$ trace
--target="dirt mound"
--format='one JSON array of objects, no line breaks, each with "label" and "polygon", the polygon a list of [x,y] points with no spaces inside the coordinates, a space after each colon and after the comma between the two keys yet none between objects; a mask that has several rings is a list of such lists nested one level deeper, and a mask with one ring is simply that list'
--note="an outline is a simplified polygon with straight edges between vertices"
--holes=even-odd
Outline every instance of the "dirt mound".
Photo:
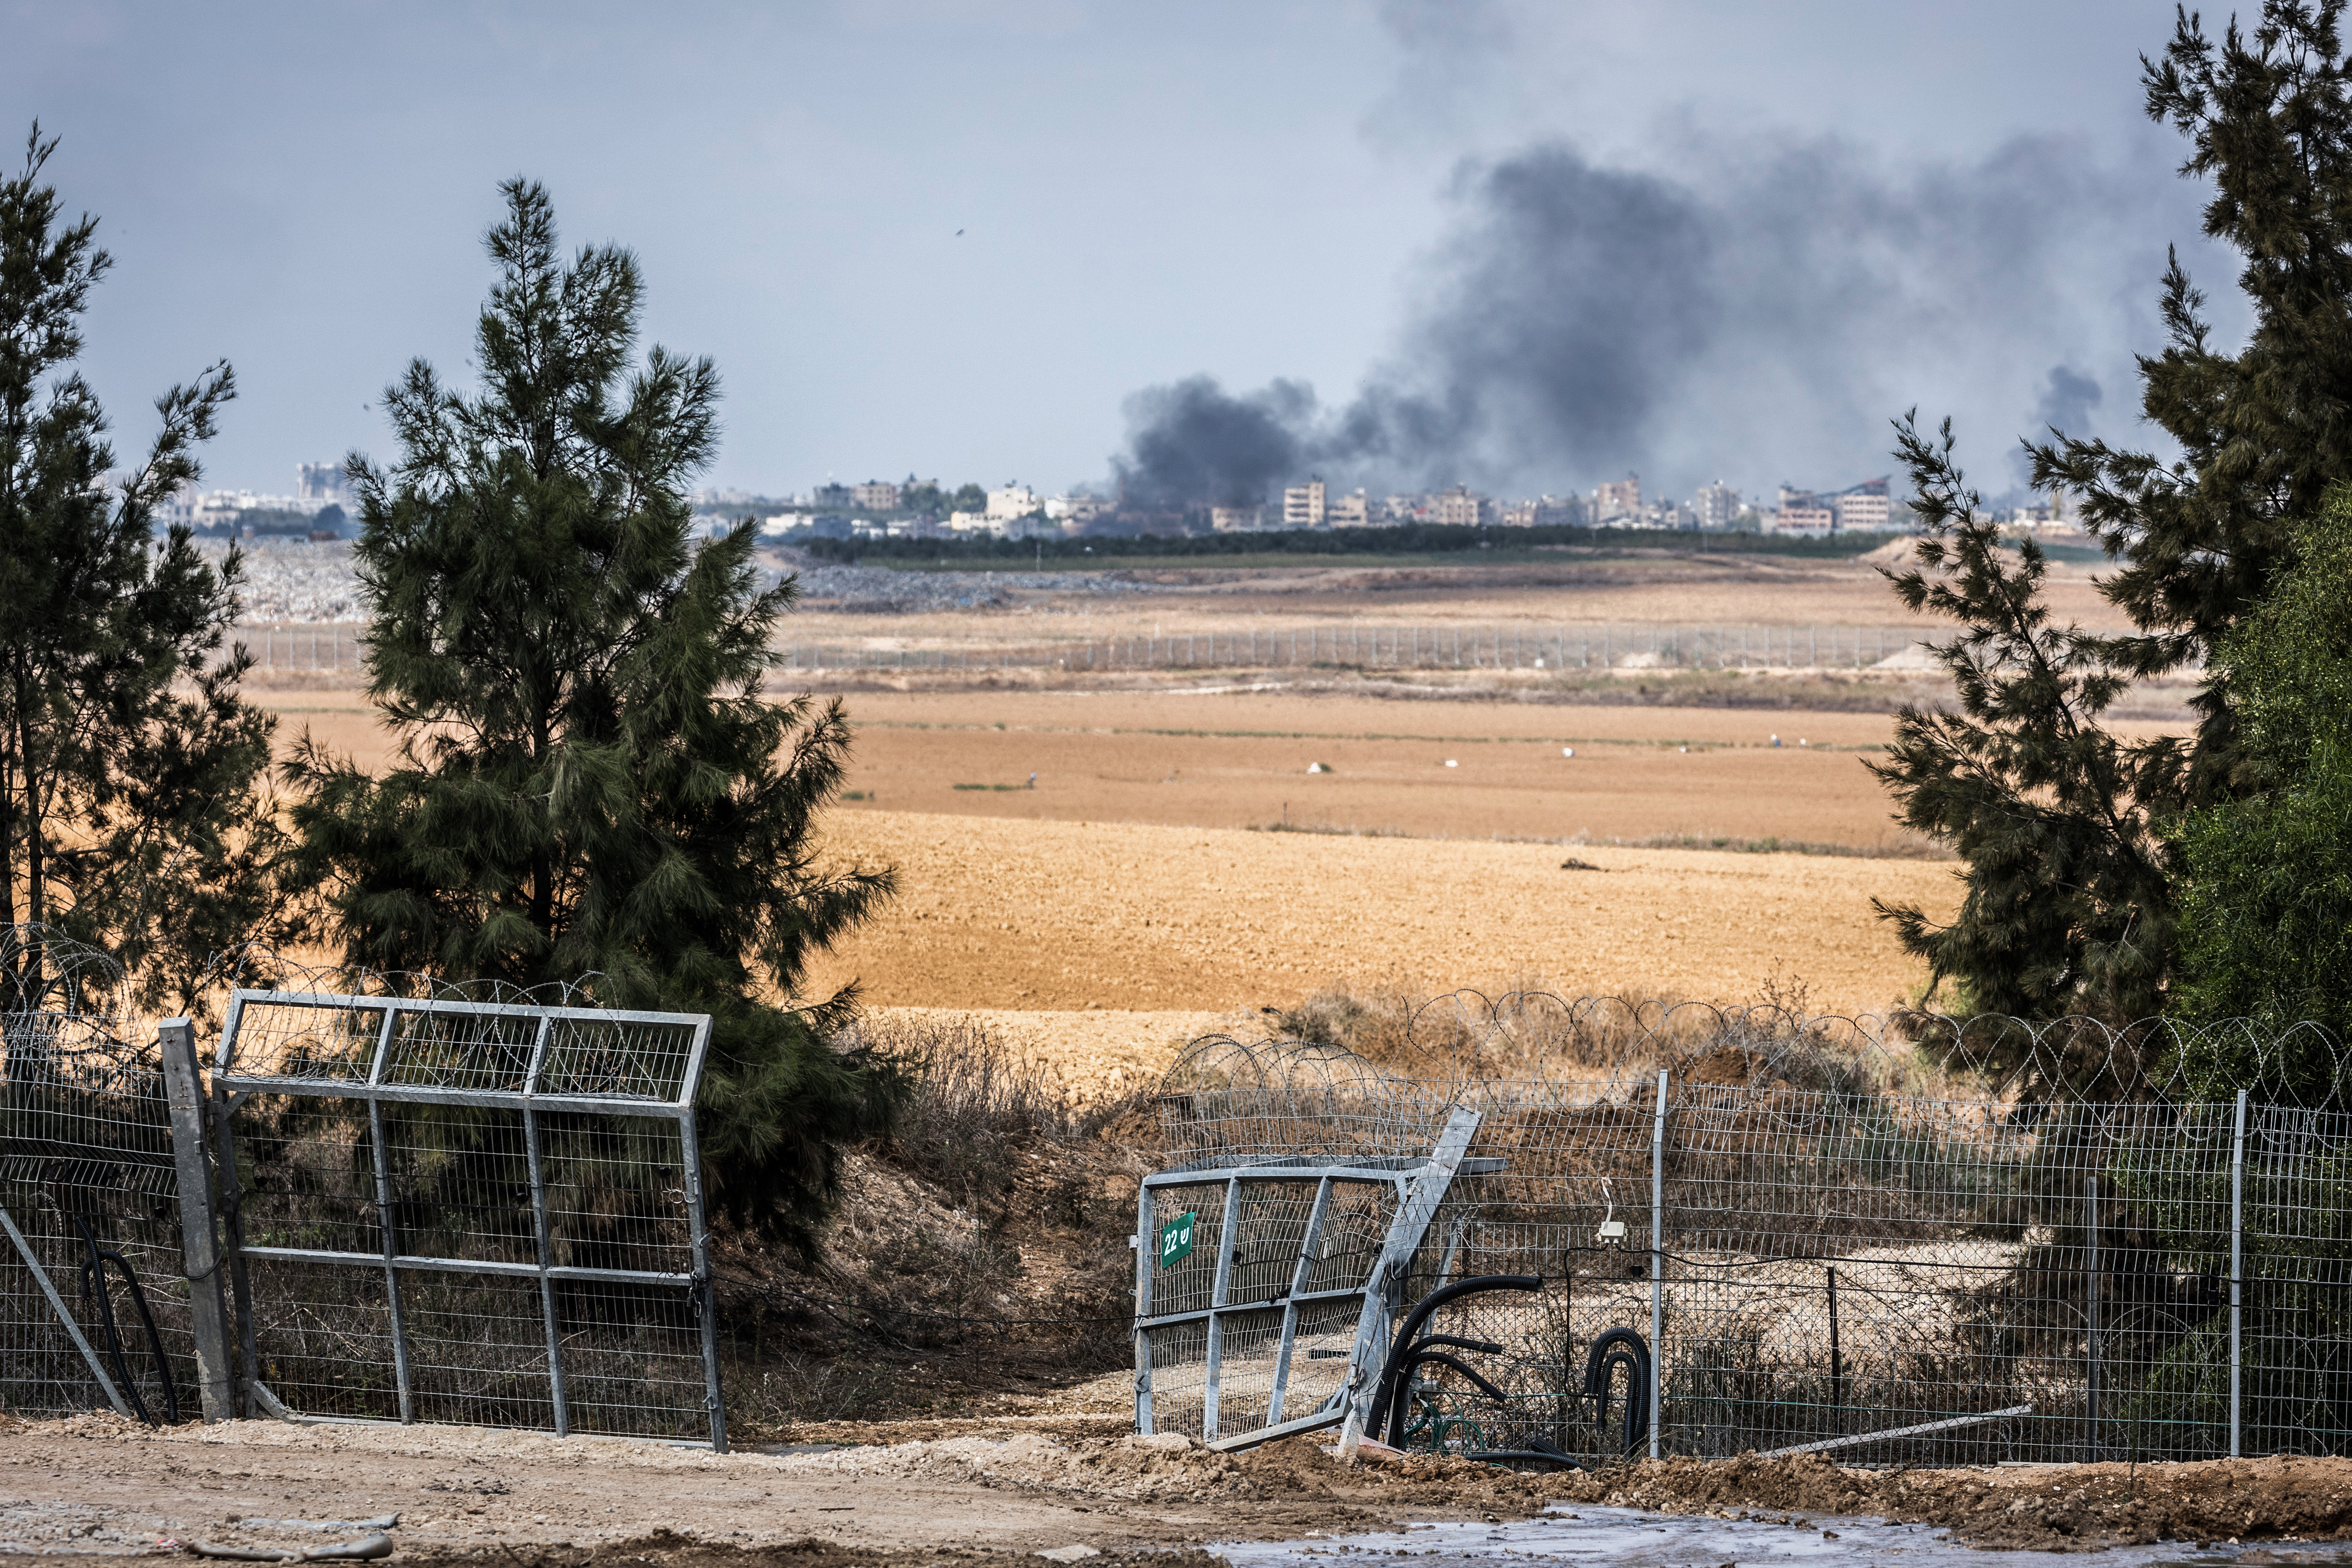
[{"label": "dirt mound", "polygon": [[1740,1506],[1811,1513],[1878,1516],[1897,1522],[1939,1524],[1969,1544],[1998,1549],[2084,1550],[2170,1540],[2199,1542],[2352,1537],[2352,1460],[2289,1458],[2131,1466],[2123,1464],[1954,1470],[1874,1472],[1842,1469],[1814,1456],[1784,1459],[1671,1460],[1607,1475],[1561,1477],[1555,1494],[1576,1500],[1646,1508],[1667,1512],[1707,1512]]}]

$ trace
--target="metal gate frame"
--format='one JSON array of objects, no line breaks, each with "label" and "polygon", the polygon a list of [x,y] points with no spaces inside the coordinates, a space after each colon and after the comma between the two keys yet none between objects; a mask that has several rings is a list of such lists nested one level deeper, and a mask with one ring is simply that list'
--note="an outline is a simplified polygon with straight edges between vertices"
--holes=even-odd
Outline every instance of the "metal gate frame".
[{"label": "metal gate frame", "polygon": [[[247,1260],[267,1260],[382,1270],[390,1316],[401,1424],[415,1421],[408,1342],[400,1302],[399,1270],[535,1278],[540,1288],[555,1436],[570,1436],[556,1284],[567,1281],[688,1290],[699,1321],[710,1446],[727,1451],[715,1310],[694,1107],[709,1047],[710,1016],[239,988],[232,995],[211,1076],[219,1177],[228,1210],[227,1250],[248,1390],[257,1403],[300,1420],[374,1424],[370,1417],[304,1416],[286,1411],[262,1380],[252,1322]],[[575,1113],[675,1121],[681,1143],[683,1193],[690,1240],[691,1273],[562,1265],[554,1262],[542,1159],[540,1113]],[[386,1103],[510,1110],[521,1113],[537,1251],[535,1264],[399,1253],[382,1108]],[[246,1244],[236,1210],[237,1174],[231,1119],[239,1102],[253,1093],[365,1101],[372,1136],[381,1254]],[[604,1026],[631,1023],[691,1027],[691,1040],[676,1098],[540,1092],[553,1024],[572,1020]],[[399,1019],[416,1014],[535,1019],[536,1032],[520,1091],[385,1082]],[[242,1073],[234,1069],[246,1008],[254,1005],[383,1014],[365,1080]]]},{"label": "metal gate frame", "polygon": [[[1136,1250],[1136,1427],[1140,1435],[1154,1432],[1151,1333],[1198,1322],[1207,1323],[1206,1383],[1202,1441],[1211,1448],[1230,1451],[1344,1423],[1343,1447],[1361,1434],[1374,1389],[1377,1364],[1387,1354],[1390,1327],[1412,1260],[1456,1174],[1484,1174],[1504,1167],[1502,1159],[1466,1161],[1463,1158],[1481,1120],[1476,1111],[1454,1107],[1430,1156],[1362,1161],[1301,1159],[1233,1166],[1186,1166],[1145,1176],[1139,1194]],[[1238,1303],[1226,1301],[1235,1246],[1238,1194],[1242,1184],[1315,1184],[1316,1191],[1286,1291],[1278,1298]],[[1152,1285],[1157,1271],[1156,1196],[1177,1188],[1224,1188],[1210,1302],[1205,1308],[1158,1315],[1151,1312]],[[1346,1287],[1307,1292],[1304,1290],[1336,1182],[1392,1185],[1397,1199],[1380,1252],[1361,1281]],[[1279,1303],[1283,1312],[1265,1427],[1224,1437],[1217,1428],[1224,1322],[1227,1315],[1263,1312]],[[1353,1299],[1360,1302],[1357,1328],[1339,1389],[1313,1415],[1283,1419],[1299,1307]]]}]

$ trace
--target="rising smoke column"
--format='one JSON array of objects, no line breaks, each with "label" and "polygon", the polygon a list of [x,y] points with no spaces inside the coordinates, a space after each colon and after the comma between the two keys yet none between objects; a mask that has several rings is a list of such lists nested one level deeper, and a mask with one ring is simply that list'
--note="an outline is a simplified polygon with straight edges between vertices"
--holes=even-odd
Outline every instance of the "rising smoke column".
[{"label": "rising smoke column", "polygon": [[1724,475],[1825,485],[1885,470],[1888,420],[1916,403],[1932,418],[1948,411],[1989,454],[2052,423],[2084,434],[2098,389],[2089,364],[2127,364],[2134,340],[2154,329],[2129,301],[2151,300],[2167,237],[2195,238],[2195,192],[2153,156],[2107,164],[2064,140],[2021,137],[1974,162],[1894,166],[1836,139],[1721,141],[1689,135],[1656,159],[1674,172],[1601,166],[1572,146],[1552,141],[1457,171],[1452,188],[1457,218],[1390,358],[1343,406],[1328,410],[1296,381],[1235,395],[1201,376],[1129,400],[1130,448],[1115,462],[1135,493],[1164,505],[1255,501],[1310,469],[1341,485],[1424,489],[1459,482],[1525,492],[1570,490],[1634,467],[1669,491]]}]

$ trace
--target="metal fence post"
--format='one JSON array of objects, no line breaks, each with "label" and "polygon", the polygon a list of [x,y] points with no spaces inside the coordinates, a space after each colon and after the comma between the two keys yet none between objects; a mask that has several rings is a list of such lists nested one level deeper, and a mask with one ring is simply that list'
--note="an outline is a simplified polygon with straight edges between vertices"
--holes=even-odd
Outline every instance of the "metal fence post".
[{"label": "metal fence post", "polygon": [[1226,1181],[1218,1253],[1210,1299],[1211,1313],[1206,1329],[1208,1343],[1207,1381],[1203,1402],[1202,1441],[1213,1441],[1219,1435],[1223,1331],[1224,1322],[1219,1310],[1226,1305],[1232,1265],[1237,1242],[1238,1178]]},{"label": "metal fence post", "polygon": [[228,1070],[245,1005],[242,994],[232,994],[215,1059],[211,1110],[211,1132],[214,1138],[219,1197],[227,1247],[227,1272],[243,1376],[238,1387],[248,1415],[255,1401],[249,1388],[262,1382],[252,1303],[251,1283],[245,1256],[240,1176],[236,1157],[234,1115],[238,1097],[226,1089],[221,1078]]},{"label": "metal fence post", "polygon": [[1151,1379],[1151,1354],[1149,1331],[1139,1325],[1152,1315],[1152,1286],[1157,1256],[1156,1204],[1153,1189],[1148,1186],[1139,1186],[1137,1229],[1133,1241],[1136,1253],[1135,1301],[1137,1327],[1134,1332],[1135,1383],[1135,1419],[1138,1434],[1149,1436],[1154,1433]]},{"label": "metal fence post", "polygon": [[1648,1443],[1650,1458],[1661,1458],[1662,1435],[1664,1294],[1663,1281],[1664,1257],[1663,1247],[1664,1145],[1669,1072],[1662,1069],[1658,1074],[1652,1143],[1653,1170],[1651,1349],[1651,1378]]},{"label": "metal fence post", "polygon": [[[695,1277],[695,1300],[698,1312],[705,1378],[705,1396],[712,1450],[720,1454],[729,1451],[723,1391],[719,1368],[715,1279],[709,1252],[703,1198],[702,1175],[694,1109],[688,1106],[678,1116],[682,1167]],[[699,1077],[699,1061],[689,1070],[682,1096],[691,1093]],[[697,1059],[707,1040],[707,1024],[704,1036],[696,1042]]]},{"label": "metal fence post", "polygon": [[541,1300],[549,1366],[552,1419],[558,1437],[570,1435],[569,1413],[562,1360],[561,1324],[554,1283],[550,1272],[554,1261],[541,1126],[530,1099],[537,1091],[553,1023],[552,1018],[540,1019],[524,1080],[524,1105],[521,1113],[533,1221],[536,1255],[540,1270]]},{"label": "metal fence post", "polygon": [[2099,1264],[2098,1182],[2095,1175],[2085,1176],[2085,1223],[2086,1236],[2085,1270],[2087,1324],[2087,1397],[2085,1434],[2085,1462],[2096,1462],[2099,1450],[2101,1300]]},{"label": "metal fence post", "polygon": [[[402,1423],[415,1422],[414,1396],[400,1281],[394,1260],[399,1251],[382,1101],[371,1096],[367,1103],[389,1320],[393,1341],[396,1393]],[[383,1084],[392,1040],[400,1015],[396,1007],[386,1007],[367,1082],[372,1088]]]},{"label": "metal fence post", "polygon": [[2229,1457],[2233,1459],[2242,1457],[2242,1237],[2244,1150],[2249,1092],[2241,1089],[2236,1097],[2231,1161],[2231,1201],[2230,1249]]},{"label": "metal fence post", "polygon": [[208,1423],[234,1419],[236,1412],[225,1303],[220,1273],[221,1254],[212,1200],[210,1164],[206,1156],[205,1102],[194,1054],[193,1021],[184,1018],[163,1020],[158,1027],[158,1044],[168,1105],[182,1226],[183,1273],[189,1285],[192,1332],[204,1419]]}]

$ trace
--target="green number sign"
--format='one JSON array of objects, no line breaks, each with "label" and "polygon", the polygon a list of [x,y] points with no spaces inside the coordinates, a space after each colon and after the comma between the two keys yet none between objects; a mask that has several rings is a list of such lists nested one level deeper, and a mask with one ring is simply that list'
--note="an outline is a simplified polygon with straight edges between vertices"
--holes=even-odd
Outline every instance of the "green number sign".
[{"label": "green number sign", "polygon": [[1160,1228],[1159,1235],[1159,1262],[1162,1269],[1171,1267],[1189,1255],[1192,1249],[1197,1211],[1188,1211],[1166,1222]]}]

